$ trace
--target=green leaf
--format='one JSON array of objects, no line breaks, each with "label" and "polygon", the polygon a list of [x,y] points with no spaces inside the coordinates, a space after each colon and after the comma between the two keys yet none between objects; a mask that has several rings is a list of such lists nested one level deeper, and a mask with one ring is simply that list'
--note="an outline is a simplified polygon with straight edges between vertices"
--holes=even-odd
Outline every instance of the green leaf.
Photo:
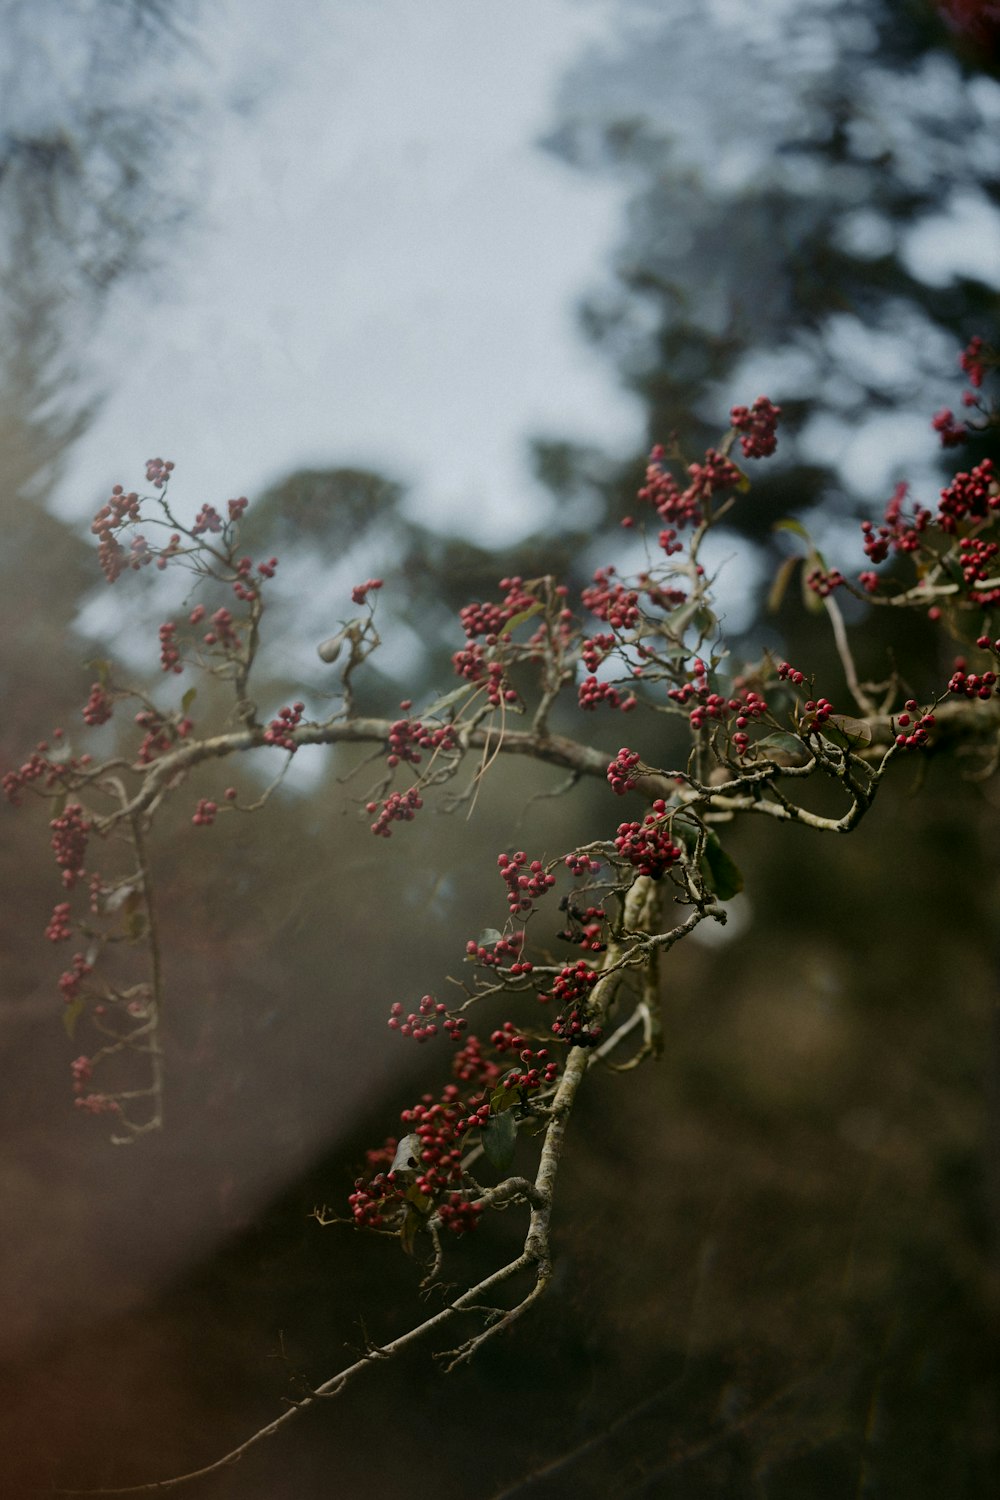
[{"label": "green leaf", "polygon": [[779,610],[787,589],[795,570],[801,562],[801,557],[794,555],[785,559],[780,566],[776,574],[767,598],[767,607],[770,612],[774,613]]},{"label": "green leaf", "polygon": [[775,531],[788,531],[804,540],[812,548],[812,540],[805,526],[795,518],[788,517],[775,522],[772,528]]},{"label": "green leaf", "polygon": [[422,711],[421,717],[425,719],[440,717],[443,711],[468,697],[473,690],[469,685],[464,685],[446,693],[433,701],[431,705]]},{"label": "green leaf", "polygon": [[811,758],[811,754],[799,737],[788,732],[779,731],[770,734],[754,742],[753,747],[758,754],[763,753],[765,758],[776,759],[779,763],[804,764]]},{"label": "green leaf", "polygon": [[826,722],[816,727],[822,736],[844,749],[854,749],[866,747],[872,743],[872,729],[866,721],[839,714],[831,714]]},{"label": "green leaf", "polygon": [[526,621],[539,613],[543,607],[541,601],[536,601],[532,604],[513,616],[506,624],[500,633],[502,635],[510,635],[512,631]]},{"label": "green leaf", "polygon": [[191,686],[185,692],[182,697],[181,704],[181,712],[186,716],[197,694],[197,687]]},{"label": "green leaf", "polygon": [[477,946],[482,947],[487,947],[495,945],[501,939],[502,935],[500,931],[494,928],[484,928],[480,933],[477,939]]},{"label": "green leaf", "polygon": [[402,1247],[405,1253],[412,1256],[416,1237],[425,1222],[425,1215],[411,1204],[407,1208],[399,1233]]},{"label": "green leaf", "polygon": [[517,1122],[513,1113],[507,1110],[499,1114],[491,1114],[481,1132],[484,1153],[488,1161],[500,1172],[505,1172],[512,1163],[515,1151],[517,1132]]},{"label": "green leaf", "polygon": [[96,672],[101,686],[106,688],[110,677],[112,665],[110,660],[102,658],[94,658],[85,662],[85,665]]},{"label": "green leaf", "polygon": [[84,999],[76,998],[63,1009],[62,1016],[64,1026],[69,1038],[73,1038],[78,1020],[84,1009]]},{"label": "green leaf", "polygon": [[490,1101],[491,1114],[498,1115],[506,1111],[519,1102],[521,1093],[519,1089],[512,1087],[504,1087],[504,1080],[521,1074],[523,1070],[519,1067],[508,1069],[491,1092]]},{"label": "green leaf", "polygon": [[743,889],[744,883],[740,870],[723,848],[717,836],[711,832],[707,835],[702,866],[706,879],[706,883],[720,901],[730,900]]}]

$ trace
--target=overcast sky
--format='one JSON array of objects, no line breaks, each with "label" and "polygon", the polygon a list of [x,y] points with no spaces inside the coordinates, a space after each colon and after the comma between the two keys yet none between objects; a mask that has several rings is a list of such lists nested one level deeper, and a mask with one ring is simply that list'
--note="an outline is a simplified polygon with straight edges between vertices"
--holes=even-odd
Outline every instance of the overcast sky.
[{"label": "overcast sky", "polygon": [[175,459],[177,503],[253,493],[297,467],[362,463],[412,485],[412,506],[431,524],[462,529],[488,543],[534,528],[552,502],[526,470],[526,439],[535,434],[591,440],[624,453],[641,433],[641,411],[576,328],[575,305],[602,277],[617,237],[628,184],[574,171],[535,144],[548,127],[559,79],[592,40],[606,36],[616,8],[605,0],[515,0],[493,7],[452,0],[416,7],[407,0],[338,0],[337,5],[230,0],[209,10],[200,53],[185,60],[178,83],[196,91],[205,112],[194,120],[203,186],[195,217],[163,250],[166,270],[154,283],[132,282],[113,303],[91,355],[110,394],[99,417],[76,448],[55,504],[64,516],[90,514],[111,482],[141,483],[143,461],[154,454]]}]

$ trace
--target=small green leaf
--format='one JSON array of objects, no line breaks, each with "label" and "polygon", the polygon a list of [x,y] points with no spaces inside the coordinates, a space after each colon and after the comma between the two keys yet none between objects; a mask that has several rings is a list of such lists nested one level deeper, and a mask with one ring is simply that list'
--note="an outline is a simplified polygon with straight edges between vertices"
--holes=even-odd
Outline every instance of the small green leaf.
[{"label": "small green leaf", "polygon": [[536,601],[512,617],[503,628],[500,634],[509,635],[517,627],[540,612],[543,608],[541,601]]},{"label": "small green leaf", "polygon": [[801,557],[794,555],[785,559],[780,566],[768,594],[767,607],[770,612],[774,613],[779,610],[787,589],[795,570],[801,562]]},{"label": "small green leaf", "polygon": [[84,1002],[82,998],[76,998],[63,1009],[62,1016],[64,1026],[69,1038],[73,1038],[78,1020],[84,1009]]},{"label": "small green leaf", "polygon": [[804,540],[811,548],[812,544],[810,535],[804,525],[797,519],[789,517],[775,522],[772,529],[776,531],[788,531]]},{"label": "small green leaf", "polygon": [[194,700],[197,695],[197,687],[191,686],[184,692],[181,702],[181,708],[182,714],[187,715]]},{"label": "small green leaf", "polygon": [[425,1221],[425,1216],[412,1205],[408,1205],[399,1233],[402,1247],[405,1253],[412,1256],[417,1235]]},{"label": "small green leaf", "polygon": [[856,749],[869,746],[872,740],[872,729],[866,721],[839,714],[831,714],[826,722],[817,726],[823,737],[845,749]]},{"label": "small green leaf", "polygon": [[492,946],[501,940],[502,935],[500,931],[494,928],[484,928],[480,933],[477,939],[477,946],[482,947]]},{"label": "small green leaf", "polygon": [[469,696],[472,689],[469,685],[465,685],[452,690],[433,701],[431,705],[422,711],[421,717],[425,719],[440,717],[443,711],[451,707]]},{"label": "small green leaf", "polygon": [[811,758],[811,754],[799,737],[787,732],[779,731],[770,734],[754,742],[753,747],[756,752],[769,759],[776,759],[779,763],[804,764]]},{"label": "small green leaf", "polygon": [[506,1171],[512,1163],[515,1151],[517,1132],[517,1122],[513,1113],[508,1110],[498,1114],[491,1114],[481,1132],[484,1153],[488,1161],[500,1172]]},{"label": "small green leaf", "polygon": [[706,840],[702,867],[703,873],[707,875],[706,883],[720,901],[730,900],[743,889],[744,883],[740,870],[723,848],[717,836],[710,831]]}]

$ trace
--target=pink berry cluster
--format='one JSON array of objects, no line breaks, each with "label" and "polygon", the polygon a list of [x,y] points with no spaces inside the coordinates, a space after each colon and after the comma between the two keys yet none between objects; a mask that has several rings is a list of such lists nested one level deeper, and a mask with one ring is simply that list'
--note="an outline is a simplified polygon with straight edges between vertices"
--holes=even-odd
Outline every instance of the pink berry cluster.
[{"label": "pink berry cluster", "polygon": [[113,709],[113,701],[110,695],[99,682],[91,685],[88,700],[82,711],[82,716],[87,726],[96,727],[106,722],[112,717]]},{"label": "pink berry cluster", "polygon": [[964,658],[960,657],[955,660],[955,668],[948,683],[948,691],[953,694],[972,699],[989,700],[995,693],[998,679],[996,671],[988,670],[980,674],[967,671],[967,665]]},{"label": "pink berry cluster", "polygon": [[531,973],[533,969],[532,962],[521,959],[524,941],[524,931],[517,931],[500,937],[490,946],[483,945],[470,938],[466,945],[466,953],[468,958],[485,967],[492,968],[499,968],[503,966],[506,959],[510,959],[509,972],[514,976]]},{"label": "pink berry cluster", "polygon": [[580,877],[590,874],[597,874],[600,870],[600,862],[585,853],[573,852],[565,856],[564,863],[567,869],[576,877]]},{"label": "pink berry cluster", "polygon": [[55,906],[45,931],[46,938],[52,942],[58,942],[70,939],[72,930],[70,921],[71,904],[63,901]]},{"label": "pink berry cluster", "polygon": [[502,702],[515,703],[519,695],[505,680],[503,662],[488,659],[482,645],[474,644],[453,654],[452,661],[456,674],[473,683],[479,683],[485,680],[488,700],[493,707],[498,707]]},{"label": "pink berry cluster", "polygon": [[[388,1029],[398,1030],[402,1036],[411,1037],[418,1042],[423,1042],[438,1034],[438,1024],[447,1014],[447,1005],[435,1001],[432,995],[424,995],[420,1000],[417,1011],[404,1016],[402,1003],[396,1002],[391,1006]],[[443,1023],[453,1036],[457,1034],[446,1019]]]},{"label": "pink berry cluster", "polygon": [[523,587],[523,579],[519,576],[501,579],[499,587],[505,591],[504,599],[500,604],[486,603],[470,603],[459,610],[459,617],[467,637],[471,640],[484,635],[487,645],[494,645],[505,626],[515,617],[536,604],[535,596]]},{"label": "pink berry cluster", "polygon": [[652,809],[641,822],[624,822],[619,825],[614,843],[619,856],[627,861],[642,875],[657,879],[683,859],[684,849],[670,836],[669,827],[664,821],[667,811],[666,802],[658,798],[652,805]]},{"label": "pink berry cluster", "polygon": [[877,528],[871,520],[863,520],[861,524],[864,551],[871,561],[877,564],[885,560],[891,550],[903,554],[915,552],[921,544],[921,537],[932,518],[932,513],[924,507],[916,506],[911,520],[906,518],[903,508],[908,492],[908,485],[900,482],[886,506],[882,523]]},{"label": "pink berry cluster", "polygon": [[391,837],[391,823],[396,822],[412,821],[418,810],[424,805],[416,785],[403,792],[393,792],[380,804],[375,801],[366,802],[366,811],[370,814],[377,813],[377,817],[371,825],[371,832],[376,836]]},{"label": "pink berry cluster", "polygon": [[91,756],[87,754],[64,761],[54,762],[48,758],[48,744],[42,741],[19,768],[4,773],[2,783],[6,797],[13,806],[20,805],[20,795],[23,790],[37,781],[43,782],[46,790],[51,790],[58,785],[65,784],[69,773],[79,768],[85,768],[91,761]]},{"label": "pink berry cluster", "polygon": [[581,599],[585,607],[593,614],[619,631],[632,629],[640,620],[639,593],[615,580],[615,567],[609,566],[595,570],[593,584],[582,590]]},{"label": "pink berry cluster", "polygon": [[[981,605],[991,605],[1000,602],[1000,585],[997,581],[997,556],[1000,551],[1000,543],[980,537],[964,537],[960,540],[958,561],[971,601]],[[988,583],[992,586],[980,587]]]},{"label": "pink berry cluster", "polygon": [[984,356],[984,340],[977,335],[972,337],[969,343],[959,356],[959,364],[972,386],[978,389],[982,384],[986,368],[987,360]]},{"label": "pink berry cluster", "polygon": [[803,705],[803,717],[799,725],[799,732],[804,736],[817,732],[822,726],[828,722],[834,710],[831,702],[825,696],[815,700],[807,700]]},{"label": "pink berry cluster", "polygon": [[58,984],[65,1003],[69,1004],[78,998],[85,981],[92,971],[92,965],[88,963],[84,954],[76,953],[71,960],[71,968],[61,974]]},{"label": "pink berry cluster", "polygon": [[815,566],[808,573],[806,577],[806,585],[821,598],[826,598],[845,583],[845,578],[838,568],[826,570],[819,566]]},{"label": "pink berry cluster", "polygon": [[384,584],[384,580],[380,578],[370,578],[353,587],[351,592],[352,602],[359,606],[365,604],[369,594],[381,590]]},{"label": "pink berry cluster", "polygon": [[387,763],[390,768],[395,768],[402,762],[420,764],[423,750],[434,750],[448,751],[456,748],[458,743],[455,730],[451,724],[429,728],[420,721],[403,718],[394,722],[389,730]]},{"label": "pink berry cluster", "polygon": [[938,433],[942,448],[957,447],[964,443],[970,434],[966,425],[957,421],[952,410],[948,408],[943,408],[933,415],[931,422],[932,429]]},{"label": "pink berry cluster", "polygon": [[744,456],[756,458],[771,456],[775,451],[777,445],[776,428],[781,415],[781,408],[770,401],[767,397],[758,396],[750,409],[743,405],[734,406],[730,413],[731,426],[741,433],[740,443]]},{"label": "pink berry cluster", "polygon": [[263,739],[266,744],[285,749],[290,753],[295,753],[298,747],[297,743],[293,736],[294,731],[302,721],[305,705],[301,700],[289,706],[282,707],[277,715],[270,723],[264,733]]},{"label": "pink berry cluster", "polygon": [[909,698],[904,705],[904,711],[896,717],[897,732],[895,736],[895,743],[900,749],[909,748],[920,748],[927,744],[935,722],[935,715],[929,711],[921,713],[917,701]]},{"label": "pink berry cluster", "polygon": [[62,882],[67,889],[71,889],[84,873],[84,866],[91,827],[80,804],[70,803],[64,809],[61,815],[51,820],[50,825],[52,832],[51,845],[58,865],[62,871]]},{"label": "pink berry cluster", "polygon": [[175,466],[174,461],[166,461],[158,457],[146,461],[146,476],[147,482],[152,484],[154,488],[163,489],[167,484]]},{"label": "pink berry cluster", "polygon": [[497,864],[508,891],[508,904],[512,914],[525,913],[531,910],[535,899],[540,897],[555,884],[555,876],[546,872],[540,860],[532,860],[529,865],[525,851],[518,851],[512,856],[503,853],[498,856]]},{"label": "pink berry cluster", "polygon": [[183,671],[180,649],[176,639],[176,625],[171,622],[164,622],[159,628],[161,671],[179,674]]},{"label": "pink berry cluster", "polygon": [[567,927],[557,933],[557,937],[580,947],[585,951],[597,953],[606,951],[607,945],[603,938],[603,932],[606,913],[603,907],[591,905],[584,908],[577,905],[570,896],[565,896],[560,903],[560,910],[565,911],[569,919]]},{"label": "pink berry cluster", "polygon": [[74,1093],[79,1095],[83,1092],[93,1073],[91,1061],[87,1056],[80,1056],[73,1061],[70,1066]]},{"label": "pink berry cluster", "polygon": [[135,722],[145,733],[137,754],[137,762],[141,765],[147,765],[171,748],[177,739],[188,738],[193,728],[193,723],[189,718],[183,717],[175,721],[164,717],[156,710],[140,710],[135,717]]},{"label": "pink berry cluster", "polygon": [[200,509],[191,528],[192,537],[206,534],[218,534],[222,531],[224,523],[218,511],[211,505],[205,502]]},{"label": "pink berry cluster", "polygon": [[959,524],[966,520],[977,520],[1000,508],[1000,486],[997,482],[992,459],[986,458],[969,472],[958,472],[948,487],[941,491],[937,522],[942,531],[953,535]]},{"label": "pink berry cluster", "polygon": [[761,695],[752,689],[729,698],[710,689],[708,665],[698,657],[693,663],[691,679],[678,687],[668,689],[668,698],[684,707],[693,702],[694,706],[689,710],[689,721],[692,729],[696,731],[703,729],[709,720],[725,724],[734,714],[736,732],[734,742],[740,754],[744,753],[749,743],[746,730],[752,721],[759,720],[768,710],[768,705]]},{"label": "pink berry cluster", "polygon": [[217,803],[209,799],[201,798],[198,802],[191,820],[194,826],[211,826],[215,821],[218,811]]},{"label": "pink berry cluster", "polygon": [[580,1001],[586,1001],[590,991],[599,978],[598,972],[584,959],[578,959],[575,963],[563,966],[553,983],[551,991],[538,991],[538,1001],[543,1004],[554,1002],[560,1005],[570,1005]]},{"label": "pink berry cluster", "polygon": [[586,710],[594,710],[599,704],[604,703],[623,712],[629,712],[637,706],[637,700],[634,692],[623,695],[612,683],[600,681],[595,676],[589,676],[578,685],[578,700],[580,708]]},{"label": "pink berry cluster", "polygon": [[501,1029],[495,1030],[491,1035],[491,1043],[500,1055],[507,1051],[516,1052],[523,1069],[513,1069],[501,1079],[499,1085],[506,1092],[516,1090],[534,1090],[554,1082],[558,1076],[558,1064],[551,1059],[547,1048],[532,1049],[525,1037],[519,1035],[512,1021],[505,1021]]},{"label": "pink berry cluster", "polygon": [[623,746],[608,767],[606,775],[612,789],[616,795],[623,795],[635,786],[635,768],[641,761],[639,753]]}]

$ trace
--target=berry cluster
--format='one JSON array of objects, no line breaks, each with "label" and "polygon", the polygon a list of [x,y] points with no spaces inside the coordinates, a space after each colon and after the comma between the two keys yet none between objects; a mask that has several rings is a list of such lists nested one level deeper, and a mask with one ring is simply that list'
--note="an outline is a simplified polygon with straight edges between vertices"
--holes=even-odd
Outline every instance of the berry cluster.
[{"label": "berry cluster", "polygon": [[987,700],[994,695],[998,679],[996,672],[989,670],[981,674],[966,671],[966,664],[964,658],[956,658],[955,669],[948,683],[948,691],[958,696]]},{"label": "berry cluster", "polygon": [[366,810],[369,814],[378,813],[376,819],[371,825],[371,831],[375,836],[391,837],[391,823],[411,821],[424,804],[415,785],[404,792],[392,792],[382,803],[380,808],[376,801],[366,802]]},{"label": "berry cluster", "polygon": [[968,428],[963,424],[956,421],[953,411],[948,408],[944,408],[935,413],[931,421],[932,429],[938,433],[942,448],[957,447],[964,443],[969,435]]},{"label": "berry cluster", "polygon": [[163,489],[168,482],[175,465],[173,461],[165,461],[158,457],[146,461],[146,476],[147,482],[152,484],[154,488]]},{"label": "berry cluster", "polygon": [[696,731],[703,729],[709,719],[723,724],[734,714],[737,733],[733,737],[739,753],[743,755],[749,743],[745,730],[752,721],[760,719],[768,710],[768,705],[761,695],[752,690],[728,698],[710,689],[708,667],[700,658],[693,662],[693,674],[690,680],[679,687],[668,689],[668,698],[685,707],[694,699],[694,706],[689,712],[690,727]]},{"label": "berry cluster", "polygon": [[58,985],[66,1004],[71,1003],[78,998],[85,980],[92,971],[92,966],[81,953],[75,953],[71,960],[71,969],[64,972],[60,977]]},{"label": "berry cluster", "polygon": [[633,628],[640,620],[639,593],[626,588],[622,583],[614,581],[615,567],[609,566],[595,571],[593,584],[582,590],[581,599],[584,605],[590,612],[610,625],[616,630],[628,630]]},{"label": "berry cluster", "polygon": [[504,853],[498,856],[497,863],[508,891],[508,903],[512,914],[525,913],[532,909],[534,899],[540,897],[555,884],[555,876],[546,872],[540,860],[534,860],[528,865],[526,852],[518,851],[511,857]]},{"label": "berry cluster", "polygon": [[113,700],[100,683],[95,683],[91,686],[88,700],[82,711],[82,716],[86,724],[92,727],[98,726],[106,722],[112,717],[113,709]]},{"label": "berry cluster", "polygon": [[176,625],[171,622],[166,622],[160,625],[159,630],[161,669],[165,672],[180,674],[183,670],[179,647],[176,640]]},{"label": "berry cluster", "polygon": [[297,743],[293,736],[293,732],[302,721],[305,706],[302,701],[296,701],[293,705],[282,707],[276,718],[271,721],[263,736],[266,744],[286,749],[290,753],[295,753],[298,747]]},{"label": "berry cluster", "polygon": [[564,864],[575,877],[598,873],[600,869],[600,863],[586,854],[574,852],[565,856]]},{"label": "berry cluster", "polygon": [[517,691],[505,684],[503,663],[496,660],[488,660],[482,646],[476,643],[453,654],[452,661],[456,674],[473,683],[479,683],[486,679],[487,697],[490,704],[496,708],[503,701],[510,703],[517,702]]},{"label": "berry cluster", "polygon": [[46,938],[52,942],[68,940],[71,935],[71,929],[70,918],[71,906],[69,902],[62,902],[55,906],[45,932]]},{"label": "berry cluster", "polygon": [[[220,608],[212,614],[210,622],[213,628],[204,634],[203,639],[205,645],[211,647],[219,645],[225,650],[236,650],[239,645],[239,636],[233,625],[233,616],[226,608]],[[198,620],[204,617],[203,607],[196,607],[191,616],[192,622],[199,608],[203,608]]]},{"label": "berry cluster", "polygon": [[[400,1034],[421,1043],[438,1034],[438,1021],[447,1014],[447,1006],[440,1002],[435,1002],[434,997],[430,995],[424,995],[420,1000],[417,1012],[412,1012],[404,1017],[402,1003],[396,1002],[391,1006],[390,1015],[387,1025],[391,1030],[398,1030]],[[450,1033],[454,1034],[449,1026]]]},{"label": "berry cluster", "polygon": [[540,1003],[547,1004],[553,1001],[561,1005],[568,1005],[580,1001],[585,1001],[591,989],[598,979],[598,973],[585,959],[579,959],[574,964],[563,966],[553,984],[550,992],[540,991],[537,996]]},{"label": "berry cluster", "polygon": [[1000,509],[1000,486],[997,481],[992,460],[987,458],[969,472],[959,472],[948,487],[942,490],[936,523],[946,534],[954,534],[959,524],[966,519],[982,519],[992,510]]},{"label": "berry cluster", "polygon": [[197,536],[205,534],[219,534],[223,528],[223,521],[217,510],[206,502],[199,511],[191,528],[191,536]]},{"label": "berry cluster", "polygon": [[911,699],[906,701],[903,712],[897,716],[896,723],[898,731],[895,736],[895,744],[900,748],[916,748],[925,746],[928,742],[930,733],[935,723],[935,715],[931,712],[920,713],[916,700]]},{"label": "berry cluster", "polygon": [[589,676],[580,683],[578,689],[578,701],[581,709],[592,710],[602,703],[607,703],[613,708],[626,712],[633,710],[638,703],[634,693],[629,693],[624,697],[612,683],[599,681],[595,676]]},{"label": "berry cluster", "polygon": [[807,700],[803,706],[804,716],[799,725],[799,732],[804,736],[814,733],[824,724],[828,722],[833,711],[833,706],[827,698],[823,697],[817,700]]},{"label": "berry cluster", "polygon": [[634,768],[640,763],[641,758],[638,752],[623,747],[618,752],[617,756],[609,765],[606,773],[610,786],[616,795],[623,795],[635,786]]},{"label": "berry cluster", "polygon": [[209,799],[201,798],[198,802],[191,820],[194,826],[211,826],[215,821],[218,811],[217,803]]},{"label": "berry cluster", "polygon": [[814,566],[806,576],[806,585],[821,598],[826,598],[845,583],[844,575],[837,569],[825,570],[819,566]]},{"label": "berry cluster", "polygon": [[[959,543],[959,565],[972,601],[981,605],[990,605],[1000,602],[1000,585],[996,578],[997,566],[995,560],[1000,552],[1000,543],[980,537],[963,537]],[[990,586],[984,588],[977,586],[988,582]]]},{"label": "berry cluster", "polygon": [[523,949],[524,937],[523,931],[518,931],[505,936],[500,936],[492,946],[487,947],[470,938],[466,945],[466,953],[468,958],[485,967],[496,968],[502,967],[505,959],[511,959],[510,972],[514,977],[532,972],[533,966],[530,961],[522,960],[520,956]]},{"label": "berry cluster", "polygon": [[421,750],[438,750],[447,751],[457,748],[456,734],[453,725],[442,725],[430,730],[418,720],[404,719],[394,721],[389,730],[387,763],[390,768],[396,768],[402,761],[418,765],[422,759]]},{"label": "berry cluster", "polygon": [[959,356],[959,363],[961,368],[966,374],[971,385],[977,389],[981,386],[984,376],[986,365],[983,355],[984,343],[982,338],[977,335],[972,338],[969,343]]},{"label": "berry cluster", "polygon": [[72,803],[67,805],[61,815],[51,820],[50,825],[52,832],[51,845],[58,865],[62,871],[62,884],[70,890],[84,874],[84,864],[91,827],[80,804]]},{"label": "berry cluster", "polygon": [[626,860],[642,875],[658,879],[670,868],[683,859],[683,848],[671,838],[668,824],[663,821],[667,811],[666,803],[658,798],[652,805],[652,809],[641,822],[627,822],[619,825],[614,843],[619,856]]},{"label": "berry cluster", "polygon": [[617,641],[613,634],[599,634],[583,640],[581,644],[581,659],[587,671],[593,675],[613,649]]},{"label": "berry cluster", "polygon": [[740,443],[744,456],[758,458],[772,455],[777,447],[776,428],[782,409],[763,396],[759,396],[754,402],[752,408],[740,405],[732,407],[730,414],[731,425],[741,434]]},{"label": "berry cluster", "polygon": [[863,549],[871,561],[877,564],[885,560],[891,550],[904,554],[916,552],[921,544],[921,537],[932,519],[932,513],[924,507],[916,506],[912,519],[907,519],[902,510],[908,493],[908,484],[899,483],[886,506],[882,523],[877,528],[871,520],[861,521]]},{"label": "berry cluster", "polygon": [[506,590],[502,604],[484,603],[470,603],[459,610],[459,617],[468,638],[472,640],[479,636],[485,636],[487,645],[493,645],[504,628],[513,618],[536,604],[535,595],[524,589],[521,576],[500,579],[499,588]]},{"label": "berry cluster", "polygon": [[569,919],[569,925],[557,933],[557,937],[581,947],[585,951],[596,953],[606,951],[607,945],[602,936],[606,912],[602,906],[590,906],[583,908],[577,906],[569,896],[564,896],[560,903],[560,910],[565,911]]},{"label": "berry cluster", "polygon": [[139,765],[148,765],[158,756],[171,748],[176,738],[185,739],[191,732],[193,725],[191,719],[183,718],[174,723],[164,718],[157,710],[141,710],[135,717],[136,724],[145,732],[136,757]]},{"label": "berry cluster", "polygon": [[380,578],[370,578],[352,588],[352,602],[359,606],[365,604],[369,593],[378,591],[383,587],[384,581]]}]

